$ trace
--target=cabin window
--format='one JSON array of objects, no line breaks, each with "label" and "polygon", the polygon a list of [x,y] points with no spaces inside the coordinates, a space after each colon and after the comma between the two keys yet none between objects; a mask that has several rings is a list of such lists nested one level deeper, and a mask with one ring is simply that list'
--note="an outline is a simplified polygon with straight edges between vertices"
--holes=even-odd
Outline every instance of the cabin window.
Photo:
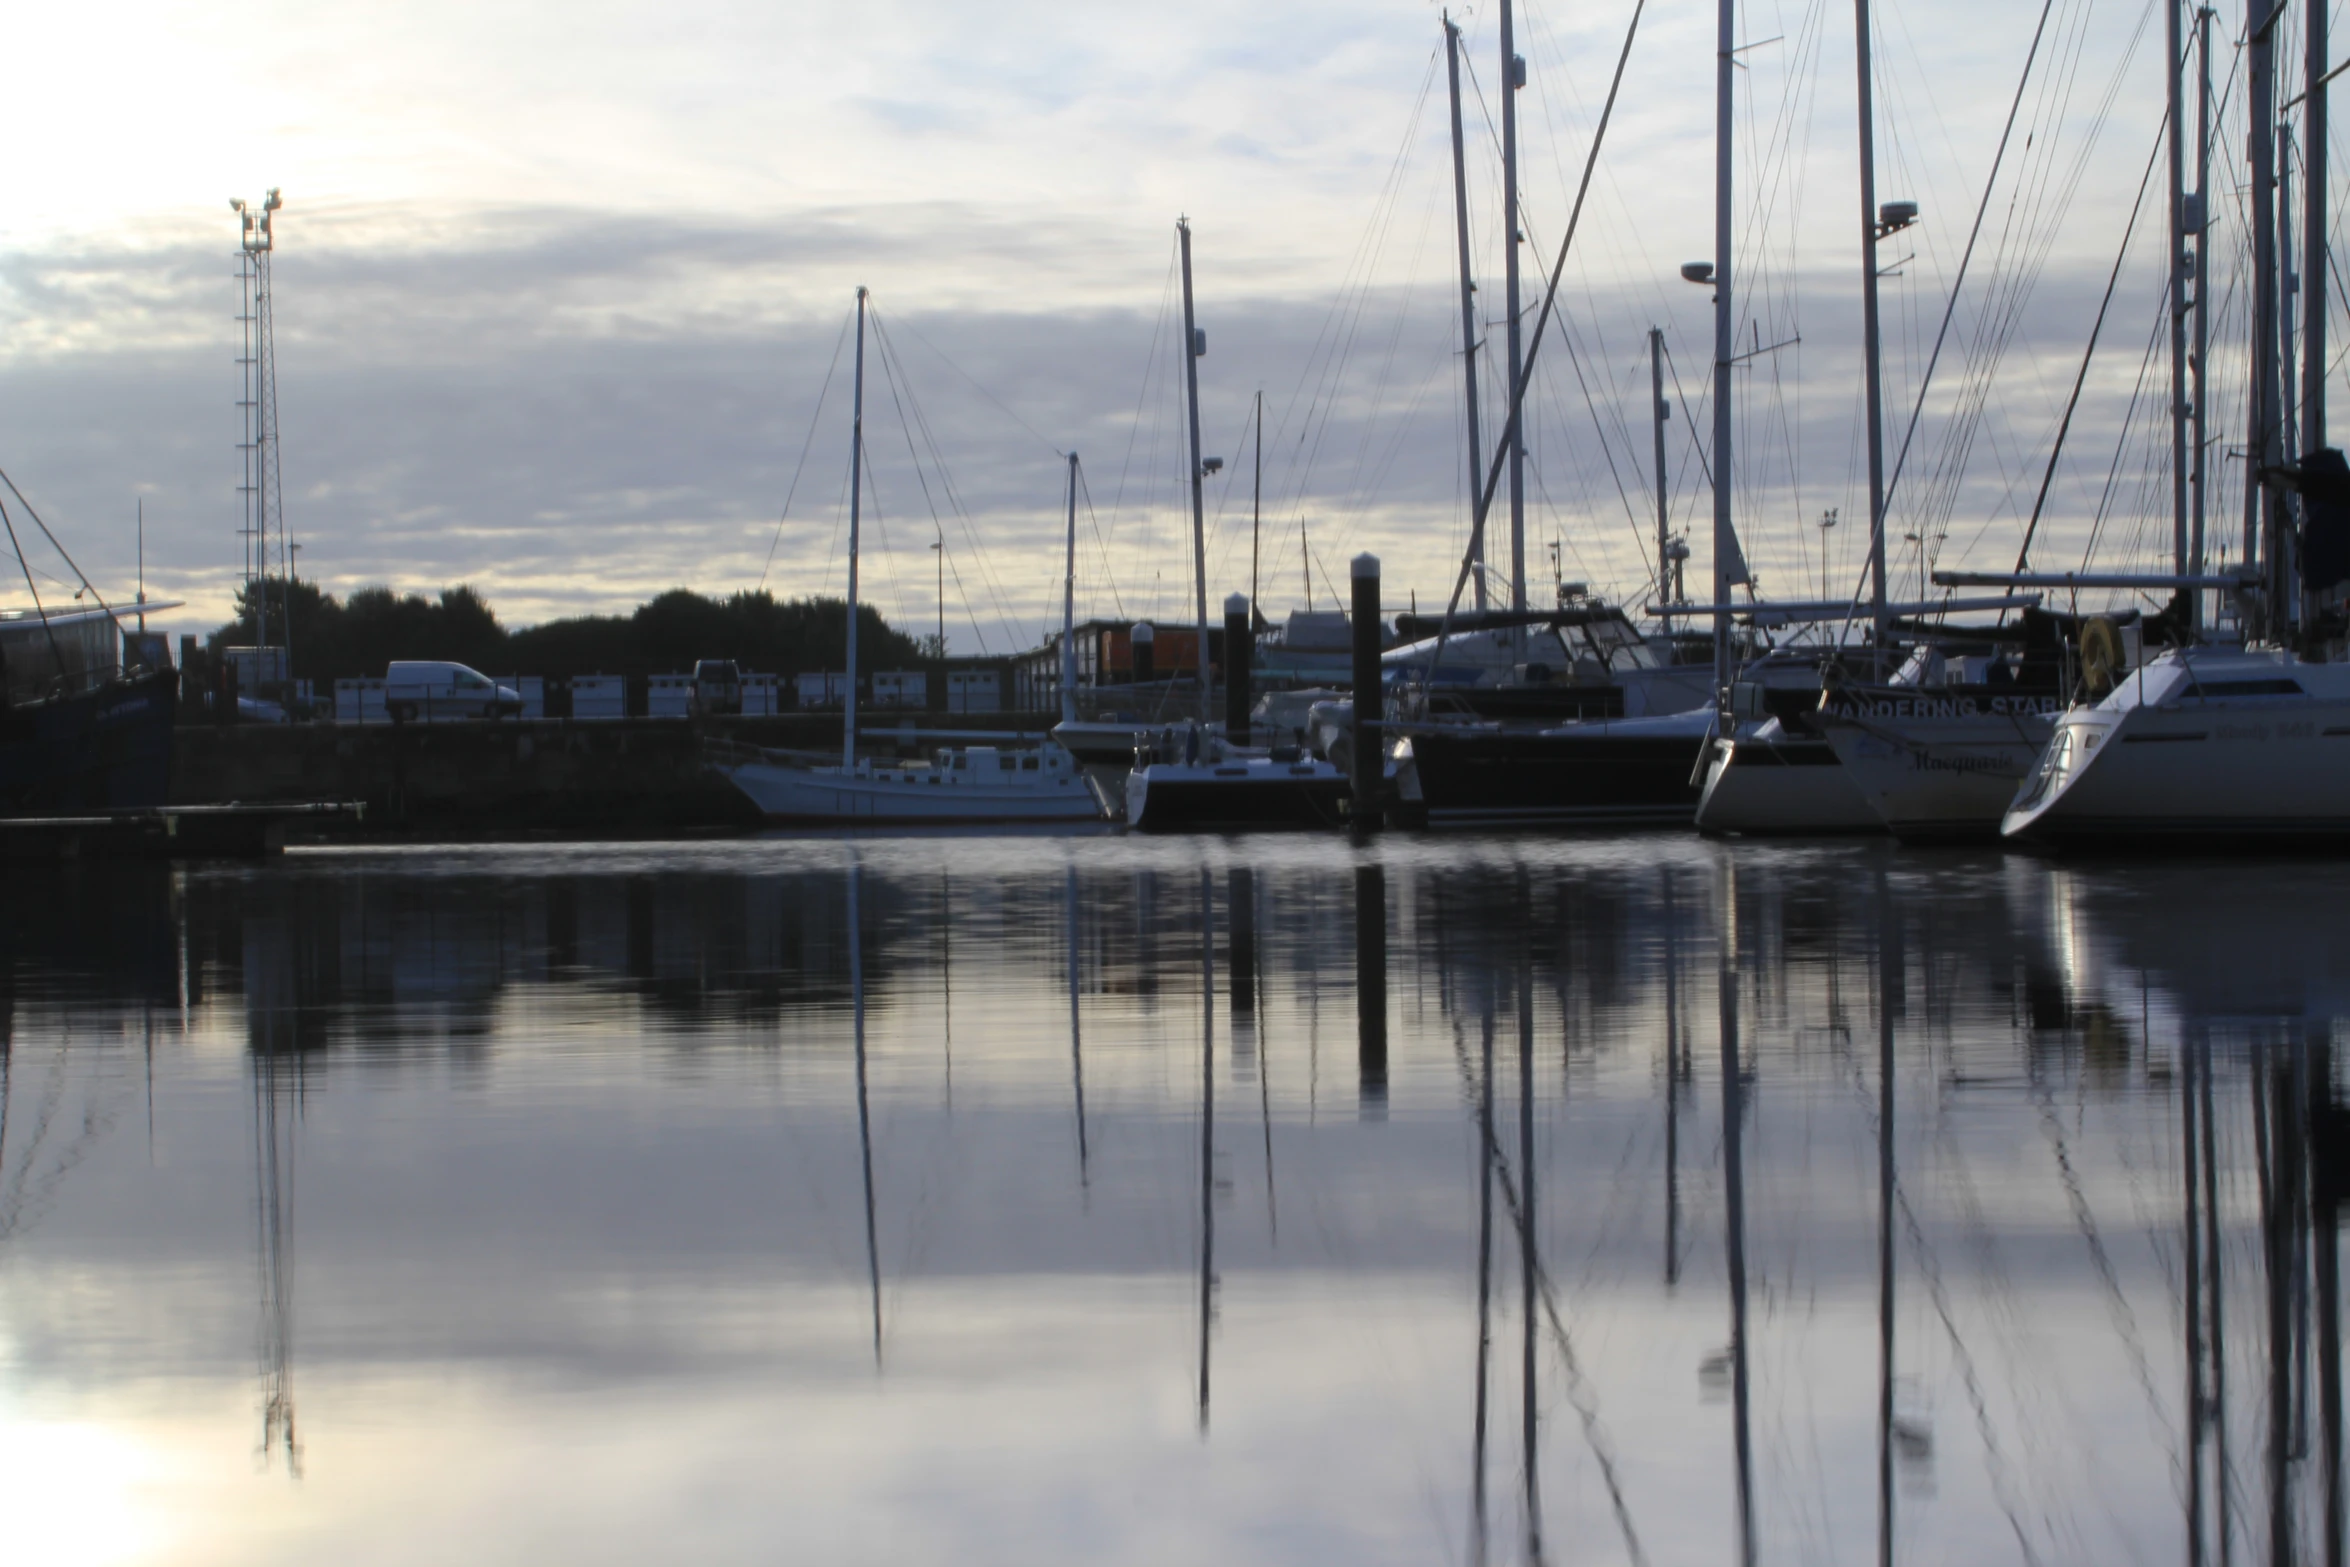
[{"label": "cabin window", "polygon": [[2280,677],[2192,682],[2185,694],[2191,697],[2212,698],[2307,695],[2304,690],[2295,680]]}]

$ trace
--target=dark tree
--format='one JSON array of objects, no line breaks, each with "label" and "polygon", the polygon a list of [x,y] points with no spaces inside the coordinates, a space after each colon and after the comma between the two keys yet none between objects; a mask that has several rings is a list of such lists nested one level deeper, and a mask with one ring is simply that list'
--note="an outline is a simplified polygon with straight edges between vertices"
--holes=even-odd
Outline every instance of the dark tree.
[{"label": "dark tree", "polygon": [[[664,592],[629,615],[577,615],[509,632],[478,592],[466,584],[441,591],[436,600],[379,586],[358,589],[344,602],[298,578],[270,585],[269,610],[273,642],[290,620],[294,672],[324,687],[336,679],[381,677],[391,661],[448,658],[492,675],[531,674],[560,678],[589,674],[634,675],[687,672],[699,658],[730,658],[749,670],[786,675],[842,667],[845,651],[845,600],[831,598],[779,601],[765,591],[737,593],[721,601],[680,588]],[[914,640],[890,628],[871,606],[860,606],[859,661],[864,670],[914,667],[922,656]],[[237,619],[211,635],[212,648],[254,643],[254,618],[240,589]]]}]

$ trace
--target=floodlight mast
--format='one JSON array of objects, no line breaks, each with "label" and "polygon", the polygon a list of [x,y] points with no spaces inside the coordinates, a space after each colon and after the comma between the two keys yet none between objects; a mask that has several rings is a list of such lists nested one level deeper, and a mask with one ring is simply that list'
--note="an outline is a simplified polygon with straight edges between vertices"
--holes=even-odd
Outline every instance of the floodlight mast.
[{"label": "floodlight mast", "polygon": [[[275,376],[271,262],[274,245],[273,215],[284,206],[280,189],[272,186],[258,206],[233,197],[229,205],[240,217],[241,365],[242,461],[243,540],[248,608],[253,616],[256,686],[271,670],[270,647],[286,650],[280,677],[290,680],[290,607],[292,556],[283,520]],[[277,641],[272,641],[269,588],[274,553],[274,567],[283,580]]]}]

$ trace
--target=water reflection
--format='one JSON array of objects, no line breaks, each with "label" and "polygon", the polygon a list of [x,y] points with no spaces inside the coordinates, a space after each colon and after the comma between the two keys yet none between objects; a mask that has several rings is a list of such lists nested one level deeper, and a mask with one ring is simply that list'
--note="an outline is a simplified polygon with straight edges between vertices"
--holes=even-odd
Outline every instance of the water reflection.
[{"label": "water reflection", "polygon": [[[2088,865],[1850,846],[1753,849],[1635,838],[1570,844],[775,843],[689,850],[309,856],[231,872],[71,866],[26,877],[0,914],[0,1437],[11,1453],[106,1452],[69,1487],[36,1457],[17,1464],[7,1538],[30,1560],[96,1555],[89,1486],[104,1489],[114,1556],[179,1561],[399,1557],[1387,1560],[2342,1559],[2338,1227],[2345,1125],[2333,1034],[2350,1007],[2349,867]],[[1352,994],[1356,1056],[1322,1061],[1320,1012]]]}]

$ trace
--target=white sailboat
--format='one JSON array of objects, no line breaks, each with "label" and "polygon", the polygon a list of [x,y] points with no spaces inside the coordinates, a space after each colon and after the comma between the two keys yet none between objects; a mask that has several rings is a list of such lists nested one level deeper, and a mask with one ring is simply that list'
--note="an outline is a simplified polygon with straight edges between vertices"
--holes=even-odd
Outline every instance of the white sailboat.
[{"label": "white sailboat", "polygon": [[[1066,748],[1049,741],[1033,749],[1009,750],[977,745],[939,750],[927,764],[896,765],[857,758],[857,619],[866,289],[857,290],[857,347],[855,364],[842,764],[806,767],[775,753],[743,749],[714,753],[711,763],[756,805],[767,822],[779,826],[923,826],[1087,823],[1101,819],[1101,808]],[[1065,593],[1062,647],[1064,711],[1072,688],[1071,599]],[[1070,454],[1070,506],[1072,540],[1077,458]]]},{"label": "white sailboat", "polygon": [[[2066,712],[2002,824],[2007,839],[2046,843],[2211,839],[2303,840],[2350,837],[2350,663],[2341,662],[2339,603],[2345,573],[2344,462],[2328,445],[2325,424],[2327,212],[2322,160],[2312,151],[2305,190],[2308,251],[2298,279],[2290,279],[2289,201],[2278,192],[2275,37],[2262,27],[2246,43],[2253,333],[2247,450],[2254,455],[2246,501],[2245,580],[2236,584],[2247,627],[2248,645],[2191,647],[2164,652],[2130,673],[2101,701]],[[2304,113],[2323,126],[2325,14],[2312,11]],[[2201,572],[2203,541],[2200,510],[2173,543],[2189,574]],[[2306,310],[2297,366],[2291,308],[2296,289]],[[2297,370],[2301,381],[2297,432],[2290,389]],[[2301,492],[2297,517],[2281,492],[2289,486]],[[2284,460],[2297,444],[2303,458],[2294,468]]]},{"label": "white sailboat", "polygon": [[2139,842],[2154,837],[2332,837],[2350,835],[2350,663],[2307,663],[2288,650],[2202,648],[2165,651],[2127,677],[2101,702],[2069,711],[2058,721],[2036,772],[2004,816],[2005,837],[2036,842]]}]

